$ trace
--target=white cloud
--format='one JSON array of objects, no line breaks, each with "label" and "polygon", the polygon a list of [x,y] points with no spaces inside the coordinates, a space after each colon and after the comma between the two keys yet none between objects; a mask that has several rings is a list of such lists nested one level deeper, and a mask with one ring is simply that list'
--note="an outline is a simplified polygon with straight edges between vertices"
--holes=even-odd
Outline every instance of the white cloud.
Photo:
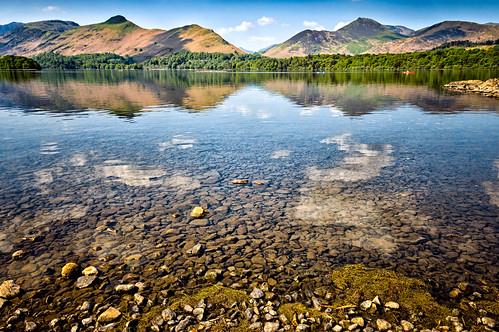
[{"label": "white cloud", "polygon": [[309,21],[305,20],[304,22],[303,20],[303,26],[308,29],[315,30],[325,30],[325,27],[319,23],[314,21]]},{"label": "white cloud", "polygon": [[263,16],[257,20],[257,24],[261,26],[266,26],[275,23],[275,19],[271,17],[265,16]]},{"label": "white cloud", "polygon": [[350,23],[352,22],[348,21],[340,21],[338,22],[337,22],[333,29],[333,31],[336,31],[349,24]]},{"label": "white cloud", "polygon": [[218,32],[221,34],[227,34],[233,32],[243,32],[247,31],[254,26],[252,22],[248,21],[242,21],[239,25],[231,27],[225,27],[218,29]]},{"label": "white cloud", "polygon": [[41,10],[44,12],[52,12],[59,11],[60,9],[59,7],[52,5],[50,5],[45,7]]},{"label": "white cloud", "polygon": [[251,36],[250,39],[250,41],[254,42],[263,43],[271,43],[275,41],[275,37],[267,36]]}]

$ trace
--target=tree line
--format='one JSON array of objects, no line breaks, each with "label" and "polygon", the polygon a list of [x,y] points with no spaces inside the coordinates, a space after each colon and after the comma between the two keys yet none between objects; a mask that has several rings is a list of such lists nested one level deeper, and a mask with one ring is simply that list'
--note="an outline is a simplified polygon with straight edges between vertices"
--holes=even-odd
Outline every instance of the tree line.
[{"label": "tree line", "polygon": [[18,56],[7,55],[5,56],[0,56],[0,70],[14,70],[18,69],[25,70],[40,70],[41,66],[34,60],[29,58]]},{"label": "tree line", "polygon": [[116,69],[120,70],[141,69],[174,69],[207,70],[246,72],[324,72],[390,70],[399,71],[425,69],[499,68],[499,45],[492,45],[487,47],[467,49],[462,47],[453,47],[420,52],[393,54],[363,54],[353,56],[336,54],[328,55],[324,54],[285,58],[271,58],[256,54],[250,54],[196,53],[183,51],[160,57],[154,57],[143,62],[138,62],[131,57],[118,55],[110,53],[92,54],[83,54],[71,56],[65,56],[55,53],[44,53],[36,56],[32,59],[10,56],[0,57],[0,69],[56,69],[67,70],[90,69]]}]

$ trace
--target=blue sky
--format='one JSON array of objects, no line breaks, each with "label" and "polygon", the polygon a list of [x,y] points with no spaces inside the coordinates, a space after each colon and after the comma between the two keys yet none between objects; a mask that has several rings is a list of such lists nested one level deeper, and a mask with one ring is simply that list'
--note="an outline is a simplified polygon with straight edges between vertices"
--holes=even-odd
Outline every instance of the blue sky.
[{"label": "blue sky", "polygon": [[499,1],[493,0],[470,1],[454,0],[429,1],[425,0],[317,0],[307,1],[261,0],[245,1],[221,0],[202,1],[198,0],[170,1],[166,0],[101,0],[97,1],[93,0],[0,0],[1,9],[0,16],[0,25],[14,21],[26,22],[49,19],[71,20],[83,25],[104,21],[111,16],[121,14],[142,27],[167,29],[194,23],[213,29],[221,34],[228,41],[249,50],[257,50],[272,44],[284,41],[298,32],[307,28],[333,30],[359,17],[369,17],[385,24],[401,24],[416,29],[445,20],[465,20],[483,23],[490,22],[499,22]]}]

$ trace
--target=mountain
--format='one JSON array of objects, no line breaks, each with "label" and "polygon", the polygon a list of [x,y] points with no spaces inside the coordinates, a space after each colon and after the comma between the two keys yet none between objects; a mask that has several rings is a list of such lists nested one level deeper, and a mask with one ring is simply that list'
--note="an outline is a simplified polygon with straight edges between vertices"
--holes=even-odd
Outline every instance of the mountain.
[{"label": "mountain", "polygon": [[70,21],[51,20],[49,21],[42,21],[23,24],[19,27],[8,32],[0,36],[0,55],[10,54],[11,55],[32,55],[35,49],[43,48],[48,43],[66,31],[74,29],[78,27],[78,24]]},{"label": "mountain", "polygon": [[394,53],[418,51],[425,50],[429,50],[448,42],[464,40],[475,42],[482,42],[490,40],[495,40],[499,39],[499,25],[494,23],[480,24],[472,22],[458,21],[445,21],[417,31],[413,35],[408,38],[396,41],[382,45],[378,48],[374,49],[375,53],[386,52]]},{"label": "mountain", "polygon": [[2,35],[23,26],[23,23],[16,22],[12,22],[4,25],[0,25],[0,35]]},{"label": "mountain", "polygon": [[301,56],[311,54],[330,54],[334,53],[347,54],[358,54],[367,52],[372,48],[388,41],[404,38],[406,36],[397,31],[395,27],[383,25],[369,18],[359,18],[342,28],[336,31],[324,31],[306,30],[299,33],[283,43],[275,46],[266,51],[264,55],[274,57]]},{"label": "mountain", "polygon": [[0,37],[0,54],[9,54],[30,56],[45,52],[55,52],[65,55],[72,55],[86,53],[104,53],[108,52],[140,58],[163,55],[182,50],[197,52],[246,53],[240,49],[230,44],[212,30],[206,29],[198,25],[190,25],[165,31],[160,29],[144,29],[129,21],[124,17],[120,15],[112,17],[103,23],[80,26],[73,22],[53,21],[45,21],[25,24],[22,28],[13,30]]},{"label": "mountain", "polygon": [[404,26],[385,25],[368,18],[359,18],[337,31],[320,31],[306,30],[299,33],[283,43],[274,46],[267,50],[264,55],[274,57],[302,56],[310,54],[348,54],[352,55],[366,53],[397,53],[428,50],[448,42],[460,40],[478,41],[495,40],[499,38],[499,26],[495,24],[482,24],[458,21],[447,21],[416,31]]}]

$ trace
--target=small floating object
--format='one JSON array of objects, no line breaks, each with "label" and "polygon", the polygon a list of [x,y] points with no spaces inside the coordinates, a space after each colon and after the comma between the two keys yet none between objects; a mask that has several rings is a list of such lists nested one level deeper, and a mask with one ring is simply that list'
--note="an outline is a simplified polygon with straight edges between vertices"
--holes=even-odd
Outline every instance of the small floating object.
[{"label": "small floating object", "polygon": [[406,71],[402,72],[402,74],[407,75],[411,75],[416,73],[417,72],[409,71]]},{"label": "small floating object", "polygon": [[249,180],[245,179],[234,179],[233,181],[232,179],[232,184],[240,185],[244,185],[249,183]]}]

